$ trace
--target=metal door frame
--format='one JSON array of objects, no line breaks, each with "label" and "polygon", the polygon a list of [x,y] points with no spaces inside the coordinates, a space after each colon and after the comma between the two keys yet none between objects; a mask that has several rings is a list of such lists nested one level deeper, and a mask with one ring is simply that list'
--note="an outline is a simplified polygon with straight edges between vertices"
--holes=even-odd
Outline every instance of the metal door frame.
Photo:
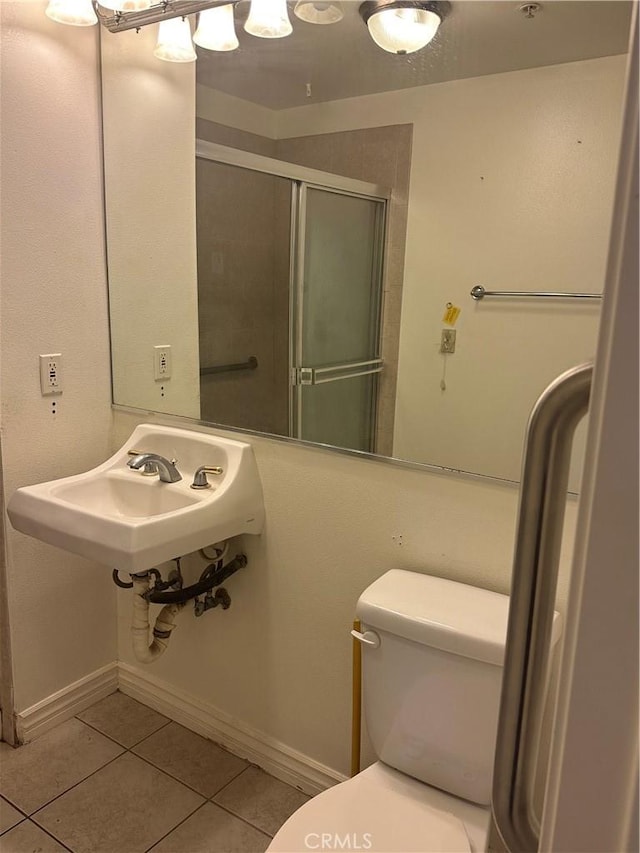
[{"label": "metal door frame", "polygon": [[378,297],[374,304],[375,316],[370,319],[377,328],[374,359],[350,365],[364,368],[358,373],[341,378],[352,378],[356,375],[373,375],[373,389],[370,414],[371,434],[375,437],[377,415],[378,375],[382,369],[382,325],[384,290],[384,266],[388,216],[387,205],[389,200],[376,193],[364,192],[303,180],[293,183],[291,212],[290,275],[289,345],[290,349],[289,413],[289,432],[291,437],[302,439],[302,399],[301,386],[320,383],[324,380],[315,380],[315,372],[338,371],[338,366],[324,367],[313,370],[314,377],[308,382],[297,382],[297,375],[302,363],[304,292],[304,281],[306,229],[307,190],[311,189],[354,198],[360,198],[377,203],[375,228],[379,238],[374,243],[373,269],[378,281]]}]

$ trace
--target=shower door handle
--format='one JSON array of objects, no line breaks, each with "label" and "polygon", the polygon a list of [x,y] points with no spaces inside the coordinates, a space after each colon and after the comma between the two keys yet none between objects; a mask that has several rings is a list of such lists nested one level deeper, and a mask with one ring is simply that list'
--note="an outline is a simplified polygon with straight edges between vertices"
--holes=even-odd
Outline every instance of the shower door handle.
[{"label": "shower door handle", "polygon": [[576,426],[588,409],[593,365],[585,364],[565,372],[544,391],[534,407],[528,423],[523,465],[499,721],[493,783],[492,810],[495,825],[507,850],[513,853],[535,853],[539,845],[539,822],[533,808],[533,772],[544,702],[543,688],[548,661],[572,441]]},{"label": "shower door handle", "polygon": [[320,367],[300,367],[292,369],[292,385],[317,385],[382,372],[384,365],[383,359],[375,358],[370,360],[355,362],[348,362],[343,364]]}]

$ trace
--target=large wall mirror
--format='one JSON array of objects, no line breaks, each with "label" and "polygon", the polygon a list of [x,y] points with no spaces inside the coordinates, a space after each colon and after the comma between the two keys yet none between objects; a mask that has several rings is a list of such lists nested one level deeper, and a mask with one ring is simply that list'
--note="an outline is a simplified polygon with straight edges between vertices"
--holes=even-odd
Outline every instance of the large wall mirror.
[{"label": "large wall mirror", "polygon": [[[105,168],[114,404],[196,418],[207,422],[517,481],[526,421],[536,398],[556,375],[595,354],[615,179],[631,3],[552,0],[523,9],[519,2],[452,2],[432,43],[417,52],[396,56],[375,44],[355,2],[336,3],[341,19],[327,25],[301,20],[289,2],[293,32],[285,38],[263,39],[244,32],[249,2],[232,6],[239,48],[226,52],[197,48],[197,63],[167,63],[153,56],[158,27],[102,34]],[[476,285],[492,292],[548,294],[471,298]],[[331,3],[305,4],[321,17]]]}]

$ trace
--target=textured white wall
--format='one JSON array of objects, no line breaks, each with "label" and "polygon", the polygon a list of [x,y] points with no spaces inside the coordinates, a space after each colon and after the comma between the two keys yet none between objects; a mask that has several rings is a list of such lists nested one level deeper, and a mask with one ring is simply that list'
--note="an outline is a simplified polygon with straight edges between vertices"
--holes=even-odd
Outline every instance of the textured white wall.
[{"label": "textured white wall", "polygon": [[[182,614],[166,655],[153,665],[152,674],[337,771],[348,773],[350,748],[351,625],[358,596],[366,586],[391,567],[423,571],[504,592],[509,588],[518,490],[511,485],[485,479],[421,471],[260,438],[246,437],[254,448],[264,491],[267,522],[262,536],[247,536],[234,543],[248,555],[249,565],[225,584],[234,601],[229,611],[214,610],[196,620],[189,607]],[[131,597],[126,591],[119,594],[119,658],[144,672],[150,671],[132,658],[130,637]],[[565,598],[576,502],[569,500],[558,598],[560,608]],[[120,446],[139,420],[124,412],[115,412],[114,442]]]},{"label": "textured white wall", "polygon": [[[619,138],[625,59],[624,55],[464,80],[286,110],[278,114],[279,138],[413,121],[414,129],[393,456],[518,480],[524,428],[533,402],[555,375],[594,356],[600,303],[584,301],[472,301],[468,292],[475,283],[493,290],[554,290],[602,292]],[[448,301],[461,307],[455,355],[439,355],[441,321]],[[578,488],[580,466],[574,466],[571,487]],[[439,389],[446,358],[446,392]],[[583,452],[583,430],[575,444]]]},{"label": "textured white wall", "polygon": [[[163,62],[152,55],[158,28],[149,27],[117,34],[102,33],[102,66],[108,260],[109,270],[114,399],[120,404],[196,417],[200,415],[195,208],[195,64]],[[162,382],[154,380],[154,345],[171,345],[172,357],[172,378]]]},{"label": "textured white wall", "polygon": [[[107,457],[111,422],[108,336],[101,180],[100,121],[96,31],[61,26],[45,18],[41,2],[2,2],[2,18],[2,293],[1,385],[2,443],[5,494],[9,497],[17,487],[85,470]],[[13,531],[7,526],[9,608],[17,711],[21,710],[113,660],[116,653],[115,626],[115,595],[107,570]],[[64,360],[64,393],[57,400],[57,414],[51,414],[51,399],[40,396],[38,353],[62,352]]]}]

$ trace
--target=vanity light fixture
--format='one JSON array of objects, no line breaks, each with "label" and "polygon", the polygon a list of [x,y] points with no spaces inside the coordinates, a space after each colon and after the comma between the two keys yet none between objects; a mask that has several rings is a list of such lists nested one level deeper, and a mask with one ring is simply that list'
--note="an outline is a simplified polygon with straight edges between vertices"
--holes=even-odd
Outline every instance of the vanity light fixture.
[{"label": "vanity light fixture", "polygon": [[[154,55],[163,60],[174,62],[191,62],[197,58],[193,45],[216,51],[233,51],[239,46],[234,26],[234,10],[239,0],[122,0],[49,0],[45,14],[54,21],[77,26],[88,26],[99,22],[112,33],[141,28],[151,24],[160,23],[158,41]],[[412,53],[426,46],[435,36],[441,22],[448,13],[451,5],[447,0],[367,0],[359,6],[359,12],[376,44],[386,51],[399,55]],[[244,28],[248,34],[262,38],[275,39],[290,35],[293,30],[288,12],[287,0],[252,0]],[[297,0],[294,10],[295,15],[303,21],[316,24],[328,24],[340,21],[344,14],[338,0]],[[188,17],[199,13],[200,19],[192,41]]]},{"label": "vanity light fixture", "polygon": [[323,25],[339,22],[345,16],[339,3],[333,2],[315,2],[312,0],[298,0],[294,8],[294,14],[300,19],[309,23]]},{"label": "vanity light fixture", "polygon": [[216,51],[231,51],[236,49],[239,45],[234,26],[234,7],[232,3],[226,5],[204,10],[199,15],[197,29],[193,37],[193,42],[201,48]]},{"label": "vanity light fixture", "polygon": [[448,2],[429,2],[429,0],[368,0],[359,7],[360,14],[364,21],[374,42],[385,51],[399,55],[405,55],[424,48],[435,36],[442,21],[451,6]]}]

